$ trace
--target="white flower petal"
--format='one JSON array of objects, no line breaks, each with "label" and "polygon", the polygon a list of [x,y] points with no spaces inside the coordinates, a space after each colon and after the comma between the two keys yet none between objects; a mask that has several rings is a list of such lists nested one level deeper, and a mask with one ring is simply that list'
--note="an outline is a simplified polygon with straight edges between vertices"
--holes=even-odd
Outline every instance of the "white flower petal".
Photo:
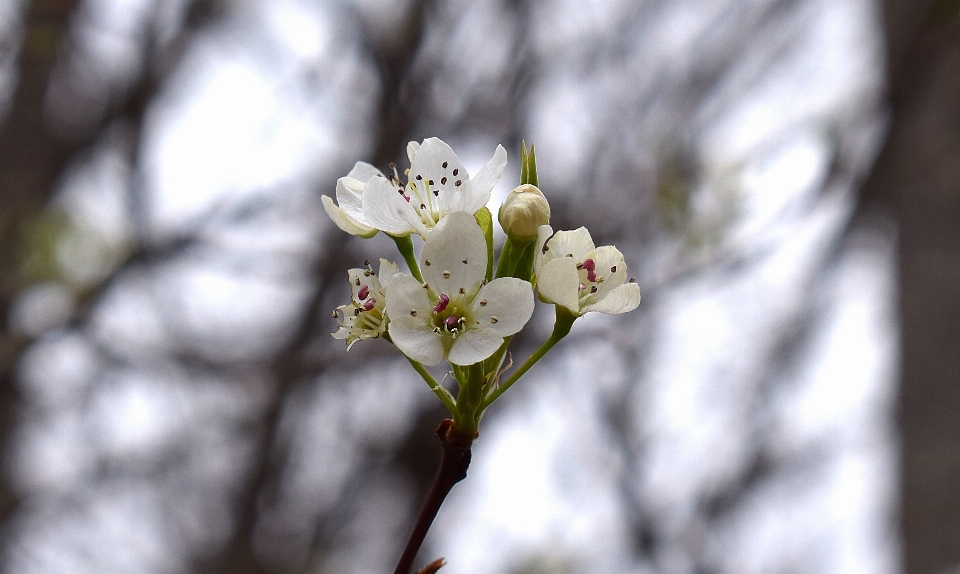
[{"label": "white flower petal", "polygon": [[431,321],[431,313],[433,306],[426,289],[413,277],[403,274],[397,274],[391,280],[386,289],[386,311],[390,319],[388,330],[392,341],[407,356],[426,365],[435,365],[443,359],[443,346],[440,336],[433,332]]},{"label": "white flower petal", "polygon": [[485,277],[487,262],[486,242],[482,231],[473,216],[466,212],[453,212],[441,220],[435,228],[429,233],[422,252],[421,261],[421,271],[425,280],[435,292],[451,295],[458,294],[462,287],[467,295],[475,293]]},{"label": "white flower petal", "polygon": [[377,234],[378,230],[357,221],[351,217],[342,209],[336,205],[330,197],[322,195],[321,199],[325,210],[333,222],[342,230],[350,234],[368,238]]},{"label": "white flower petal", "polygon": [[384,174],[378,169],[369,163],[358,161],[347,175],[349,177],[358,180],[363,183],[368,181],[375,176],[383,176]]},{"label": "white flower petal", "polygon": [[595,303],[587,305],[583,308],[582,313],[593,311],[609,314],[619,314],[631,311],[637,308],[640,302],[641,296],[639,286],[635,283],[626,283],[618,286],[611,291],[604,297]]},{"label": "white flower petal", "polygon": [[444,359],[444,352],[441,337],[430,330],[422,328],[422,325],[409,323],[404,321],[391,320],[389,331],[391,339],[400,351],[408,357],[427,366],[434,366]]},{"label": "white flower petal", "polygon": [[414,141],[410,141],[407,146],[406,150],[408,158],[409,163],[412,165],[417,154],[421,146],[418,142]]},{"label": "white flower petal", "polygon": [[366,180],[361,180],[348,176],[338,179],[336,187],[336,196],[338,206],[352,218],[361,223],[365,222],[362,210],[362,203],[361,198],[366,184]]},{"label": "white flower petal", "polygon": [[535,276],[539,276],[542,268],[545,263],[553,257],[547,257],[548,252],[544,248],[549,239],[554,234],[550,225],[543,225],[538,228],[538,236],[535,244],[534,263],[534,272]]},{"label": "white flower petal", "polygon": [[416,232],[425,235],[426,230],[415,209],[411,206],[391,183],[384,177],[377,176],[368,181],[362,196],[362,208],[368,224],[393,235],[404,236]]},{"label": "white flower petal", "polygon": [[448,355],[448,360],[452,363],[458,365],[470,365],[490,357],[501,345],[504,337],[497,330],[487,327],[478,327],[464,331],[455,339]]},{"label": "white flower petal", "polygon": [[384,258],[380,258],[379,278],[380,284],[385,288],[390,282],[393,277],[399,273],[399,268],[397,263],[388,260]]},{"label": "white flower petal", "polygon": [[582,262],[595,248],[594,244],[588,230],[584,226],[574,231],[557,231],[547,244],[549,250],[544,255],[544,262],[561,257],[567,257],[571,256],[577,262]]},{"label": "white flower petal", "polygon": [[481,328],[492,328],[502,336],[507,336],[519,332],[531,317],[534,309],[535,303],[531,284],[526,281],[515,278],[498,278],[482,287],[473,302],[473,315],[475,320],[479,322]]},{"label": "white flower petal", "polygon": [[492,190],[499,182],[507,162],[507,154],[502,145],[498,145],[493,156],[480,170],[475,176],[465,183],[466,189],[450,201],[450,210],[462,210],[474,213],[482,207],[489,201]]},{"label": "white flower petal", "polygon": [[546,302],[550,302],[560,304],[576,314],[580,315],[579,294],[579,274],[574,258],[560,257],[547,262],[542,268],[537,278],[537,288],[540,298]]}]

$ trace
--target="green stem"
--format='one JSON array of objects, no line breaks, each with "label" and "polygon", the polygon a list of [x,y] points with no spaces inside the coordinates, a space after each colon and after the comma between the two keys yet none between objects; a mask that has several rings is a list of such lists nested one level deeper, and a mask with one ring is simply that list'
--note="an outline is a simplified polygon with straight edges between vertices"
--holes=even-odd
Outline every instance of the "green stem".
[{"label": "green stem", "polygon": [[387,234],[394,240],[398,249],[408,266],[413,277],[422,283],[423,279],[414,252],[412,239],[410,235],[400,237]]},{"label": "green stem", "polygon": [[547,353],[552,347],[568,334],[577,316],[565,308],[559,305],[555,305],[556,315],[554,330],[549,338],[504,382],[488,394],[481,403],[479,411],[481,413],[500,396]]},{"label": "green stem", "polygon": [[471,435],[477,431],[480,416],[483,393],[483,363],[479,362],[472,365],[462,367],[464,379],[457,396],[457,411],[454,417],[455,426],[461,432]]},{"label": "green stem", "polygon": [[498,278],[507,276],[510,258],[512,258],[512,243],[508,237],[505,241],[501,250],[496,272],[496,277]]},{"label": "green stem", "polygon": [[433,376],[428,372],[422,364],[406,357],[408,361],[414,369],[427,383],[431,389],[440,399],[451,414],[456,416],[457,412],[457,405],[451,394],[437,382]]}]

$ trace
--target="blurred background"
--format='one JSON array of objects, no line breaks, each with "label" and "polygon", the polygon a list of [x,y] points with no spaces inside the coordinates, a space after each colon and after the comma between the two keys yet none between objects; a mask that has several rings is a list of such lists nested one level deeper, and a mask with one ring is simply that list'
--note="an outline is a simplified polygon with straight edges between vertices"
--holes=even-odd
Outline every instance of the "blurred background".
[{"label": "blurred background", "polygon": [[[349,299],[346,270],[383,256],[398,260],[391,240],[348,237],[328,221],[320,201],[357,160],[404,166],[406,141],[445,138],[473,174],[502,142],[511,155],[494,203],[519,181],[519,140],[536,143],[541,187],[551,202],[555,230],[588,226],[598,244],[616,243],[644,292],[640,309],[625,316],[586,316],[556,349],[487,413],[470,472],[442,509],[418,564],[444,554],[448,571],[465,574],[630,573],[696,574],[855,573],[956,574],[960,565],[960,0],[2,0],[0,9],[0,571],[12,574],[322,574],[391,572],[434,471],[440,449],[433,432],[444,412],[428,388],[384,341],[361,342],[347,354],[329,312]],[[514,346],[520,360],[549,334],[552,315],[539,311]]]}]

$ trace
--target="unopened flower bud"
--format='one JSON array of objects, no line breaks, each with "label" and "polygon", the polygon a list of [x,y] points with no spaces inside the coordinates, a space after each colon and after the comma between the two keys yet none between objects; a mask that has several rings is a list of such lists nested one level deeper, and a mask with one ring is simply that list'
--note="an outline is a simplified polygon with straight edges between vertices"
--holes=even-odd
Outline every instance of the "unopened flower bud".
[{"label": "unopened flower bud", "polygon": [[549,204],[540,190],[535,185],[525,184],[519,186],[512,190],[499,210],[499,221],[501,226],[510,239],[517,243],[527,243],[537,238],[538,227],[549,224],[550,214]]}]

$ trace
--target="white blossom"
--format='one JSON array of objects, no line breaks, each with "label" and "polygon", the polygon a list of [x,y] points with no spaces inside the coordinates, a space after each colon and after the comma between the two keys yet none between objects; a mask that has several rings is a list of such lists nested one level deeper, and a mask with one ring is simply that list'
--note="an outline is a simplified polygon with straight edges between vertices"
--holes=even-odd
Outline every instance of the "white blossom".
[{"label": "white blossom", "polygon": [[358,162],[347,176],[338,180],[336,193],[338,205],[327,195],[322,198],[325,209],[333,221],[343,230],[351,234],[369,237],[381,230],[395,236],[405,236],[417,232],[425,239],[429,230],[433,229],[441,219],[451,212],[464,211],[472,214],[486,205],[493,189],[499,181],[507,159],[505,149],[499,144],[493,156],[472,179],[457,156],[447,144],[438,138],[428,138],[421,144],[410,142],[406,148],[411,167],[404,172],[408,182],[403,183],[395,168],[392,174],[385,175],[370,164]]},{"label": "white blossom", "polygon": [[640,288],[632,280],[626,284],[627,270],[623,256],[619,250],[612,246],[595,247],[588,230],[582,227],[574,231],[559,231],[555,234],[550,226],[544,225],[539,228],[534,262],[538,295],[544,301],[561,305],[578,317],[592,310],[608,314],[625,313],[636,308],[640,301]]},{"label": "white blossom", "polygon": [[352,294],[351,303],[336,308],[335,315],[340,322],[340,328],[331,335],[337,339],[345,340],[349,349],[358,341],[382,336],[386,331],[389,320],[385,312],[386,298],[384,291],[399,271],[397,264],[381,258],[379,278],[369,267],[365,269],[354,268],[348,271]]},{"label": "white blossom", "polygon": [[470,212],[456,211],[447,215],[429,233],[422,252],[420,266],[425,283],[421,283],[409,275],[398,274],[386,289],[388,313],[390,317],[389,334],[395,345],[408,357],[425,365],[437,365],[443,358],[456,365],[470,365],[490,357],[501,345],[504,338],[517,332],[526,324],[533,312],[534,300],[531,283],[515,278],[499,278],[486,283],[487,251],[483,232]]}]

